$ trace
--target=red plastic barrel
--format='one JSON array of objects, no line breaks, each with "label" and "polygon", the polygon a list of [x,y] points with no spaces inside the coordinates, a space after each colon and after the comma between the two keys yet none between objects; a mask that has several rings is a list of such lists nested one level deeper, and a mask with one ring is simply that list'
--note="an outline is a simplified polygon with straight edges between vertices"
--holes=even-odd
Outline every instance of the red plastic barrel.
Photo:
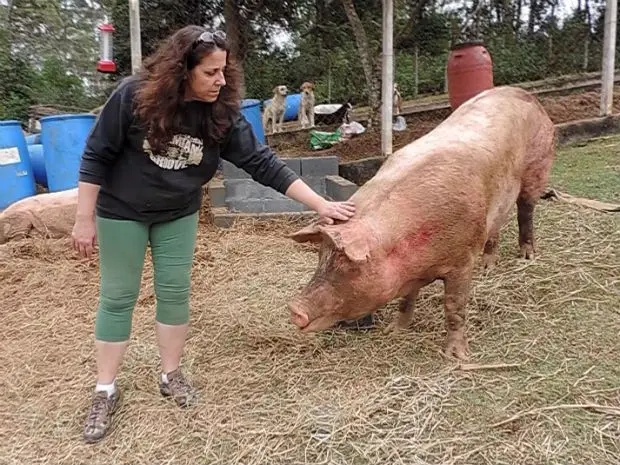
[{"label": "red plastic barrel", "polygon": [[487,49],[483,46],[482,42],[464,42],[456,45],[452,47],[448,60],[447,67],[448,91],[450,105],[453,111],[463,103],[477,94],[494,86],[493,81],[493,68],[492,59]]}]

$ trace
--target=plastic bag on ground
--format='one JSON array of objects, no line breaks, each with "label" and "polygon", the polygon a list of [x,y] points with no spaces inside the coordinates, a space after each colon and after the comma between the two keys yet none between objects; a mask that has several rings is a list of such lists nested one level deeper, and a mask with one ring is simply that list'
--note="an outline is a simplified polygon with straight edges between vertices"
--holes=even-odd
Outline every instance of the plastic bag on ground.
[{"label": "plastic bag on ground", "polygon": [[393,124],[393,130],[396,131],[402,131],[406,130],[407,126],[406,121],[401,115],[397,116]]},{"label": "plastic bag on ground", "polygon": [[358,122],[354,121],[353,122],[347,123],[342,124],[339,129],[341,131],[343,139],[349,139],[354,136],[361,134],[365,132],[365,127]]},{"label": "plastic bag on ground", "polygon": [[316,131],[310,131],[310,145],[313,150],[319,150],[328,148],[341,141],[342,137],[340,130],[334,132]]}]

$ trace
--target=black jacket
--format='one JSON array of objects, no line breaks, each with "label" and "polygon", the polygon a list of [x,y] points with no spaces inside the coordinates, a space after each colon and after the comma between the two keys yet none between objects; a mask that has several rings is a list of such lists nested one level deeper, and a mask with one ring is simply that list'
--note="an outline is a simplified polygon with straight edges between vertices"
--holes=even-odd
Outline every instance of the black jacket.
[{"label": "black jacket", "polygon": [[224,142],[217,147],[206,147],[198,136],[199,124],[211,110],[210,104],[196,101],[186,103],[181,131],[173,138],[165,155],[154,155],[149,149],[146,134],[133,113],[133,94],[138,80],[133,76],[122,81],[105,104],[87,140],[81,162],[78,180],[101,186],[96,209],[97,215],[107,218],[133,220],[151,223],[169,221],[195,212],[201,207],[202,187],[214,176],[221,158],[248,172],[254,180],[283,194],[298,176],[266,146],[257,141],[250,125],[242,114],[238,115]]}]

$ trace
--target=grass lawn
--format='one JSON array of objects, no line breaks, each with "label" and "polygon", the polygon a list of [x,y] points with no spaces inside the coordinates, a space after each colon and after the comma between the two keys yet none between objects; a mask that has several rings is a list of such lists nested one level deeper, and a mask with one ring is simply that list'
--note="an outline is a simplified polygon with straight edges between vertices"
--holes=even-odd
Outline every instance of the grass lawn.
[{"label": "grass lawn", "polygon": [[606,202],[620,202],[620,136],[616,135],[610,137],[602,138],[591,142],[560,148],[552,172],[551,184],[559,190],[571,195],[585,197]]}]

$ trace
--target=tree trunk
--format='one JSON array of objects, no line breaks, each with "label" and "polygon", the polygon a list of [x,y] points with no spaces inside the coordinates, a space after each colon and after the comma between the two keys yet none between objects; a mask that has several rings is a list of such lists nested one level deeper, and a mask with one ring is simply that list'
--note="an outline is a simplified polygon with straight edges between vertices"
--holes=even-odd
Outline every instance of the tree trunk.
[{"label": "tree trunk", "polygon": [[496,0],[495,2],[496,18],[496,22],[499,24],[503,24],[503,11],[502,7],[503,3],[499,0]]},{"label": "tree trunk", "polygon": [[247,55],[247,43],[243,21],[243,19],[240,13],[239,5],[237,0],[224,0],[224,7],[223,12],[225,21],[227,37],[231,47],[230,53],[237,63],[241,71],[242,78],[241,89],[241,96],[245,97],[245,76],[243,70],[244,61]]},{"label": "tree trunk", "polygon": [[355,9],[353,0],[341,0],[351,27],[353,31],[366,82],[369,98],[370,113],[368,123],[368,128],[372,127],[374,121],[379,119],[381,102],[379,82],[373,70],[373,60],[365,31],[362,23]]},{"label": "tree trunk", "polygon": [[225,0],[223,12],[226,28],[226,33],[231,45],[231,54],[237,61],[241,65],[242,65],[247,54],[247,49],[243,25],[243,19],[240,14],[239,5],[237,0]]},{"label": "tree trunk", "polygon": [[6,26],[7,30],[9,29],[10,25],[12,8],[13,4],[13,0],[8,0],[6,7],[7,11],[6,22]]},{"label": "tree trunk", "polygon": [[589,47],[591,38],[592,24],[590,9],[589,0],[585,0],[585,8],[586,18],[584,44],[584,53],[583,70],[587,72],[589,64]]},{"label": "tree trunk", "polygon": [[510,44],[514,44],[515,40],[515,30],[514,23],[515,25],[513,6],[511,0],[503,0],[501,8],[503,17],[502,19],[503,29],[504,33],[503,34],[504,39]]},{"label": "tree trunk", "polygon": [[522,4],[521,0],[516,0],[512,9],[513,24],[512,25],[514,37],[518,40],[520,33],[522,24]]}]

